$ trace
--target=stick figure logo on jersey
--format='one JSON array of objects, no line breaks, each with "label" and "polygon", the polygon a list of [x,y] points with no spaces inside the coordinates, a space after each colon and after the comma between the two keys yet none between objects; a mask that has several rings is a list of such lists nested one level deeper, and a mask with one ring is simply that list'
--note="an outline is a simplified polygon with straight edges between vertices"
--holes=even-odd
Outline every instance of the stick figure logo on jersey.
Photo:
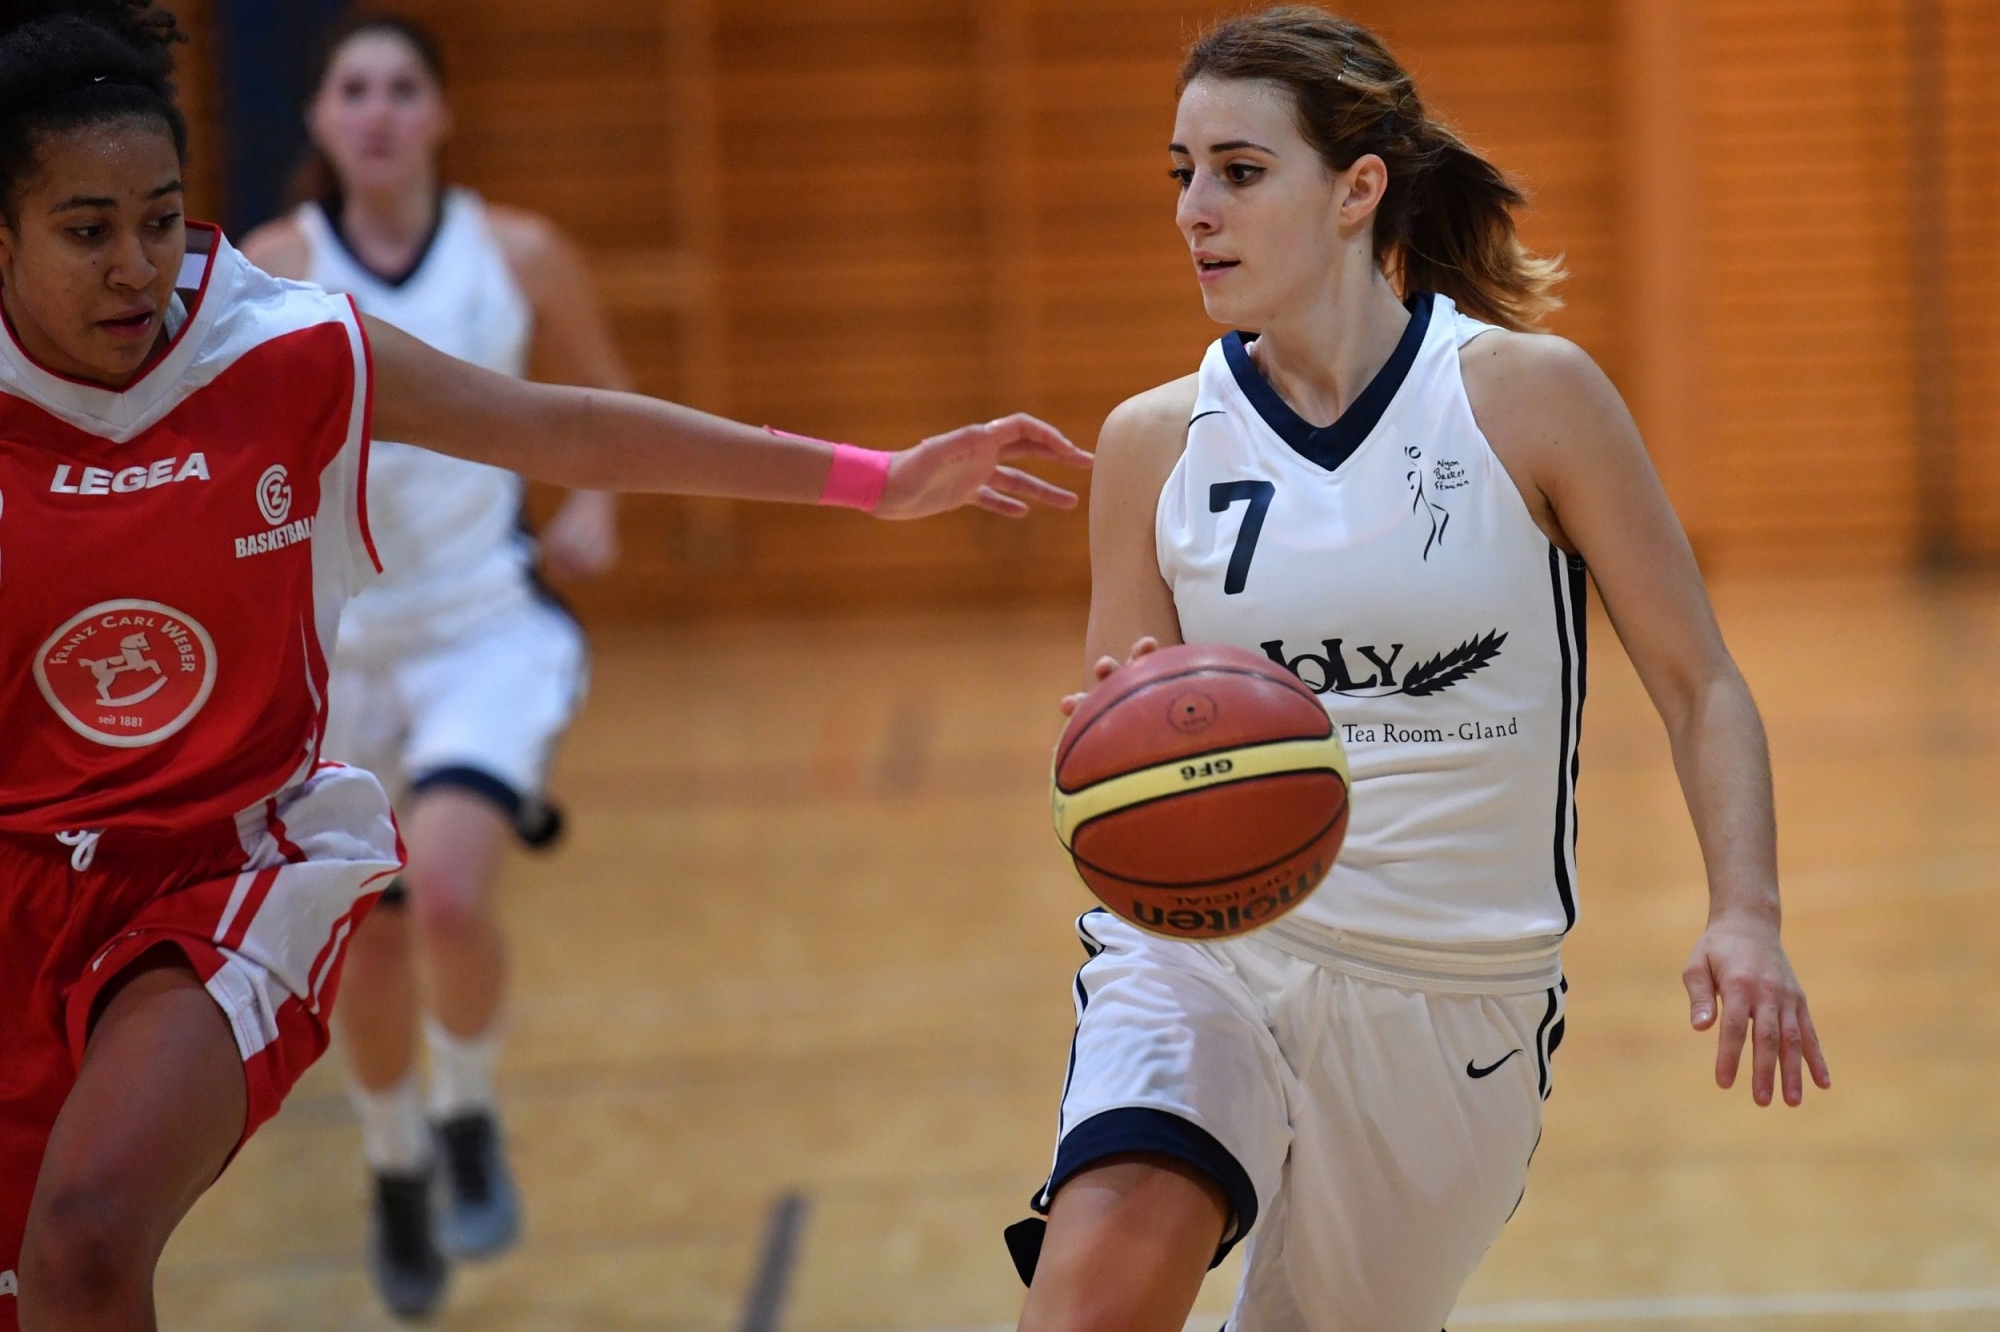
[{"label": "stick figure logo on jersey", "polygon": [[282,465],[273,465],[262,473],[257,482],[256,499],[259,510],[267,524],[274,527],[284,523],[289,513],[292,500],[292,489],[289,483],[287,469]]},{"label": "stick figure logo on jersey", "polygon": [[1427,561],[1433,549],[1442,543],[1450,521],[1450,514],[1427,490],[1421,449],[1414,445],[1405,445],[1404,452],[1410,464],[1406,472],[1406,481],[1412,492],[1412,512],[1428,520],[1430,528],[1421,557]]},{"label": "stick figure logo on jersey", "polygon": [[215,684],[217,660],[212,638],[200,623],[171,607],[152,601],[128,599],[99,603],[73,616],[44,641],[33,662],[33,675],[44,698],[71,730],[97,743],[118,748],[137,748],[157,744],[182,730],[207,703]]}]

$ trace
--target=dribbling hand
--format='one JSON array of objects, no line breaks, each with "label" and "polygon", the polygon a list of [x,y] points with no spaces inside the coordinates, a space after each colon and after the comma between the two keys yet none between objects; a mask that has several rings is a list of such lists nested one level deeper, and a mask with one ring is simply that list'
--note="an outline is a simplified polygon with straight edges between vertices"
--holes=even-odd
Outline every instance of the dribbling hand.
[{"label": "dribbling hand", "polygon": [[[1142,657],[1158,650],[1160,643],[1151,636],[1143,636],[1135,642],[1125,663],[1121,663],[1111,656],[1103,656],[1094,664],[1093,673],[1095,681],[1100,684],[1124,665],[1128,665]],[[1061,700],[1060,709],[1065,717],[1072,716],[1088,695],[1086,691],[1067,695]]]},{"label": "dribbling hand", "polygon": [[984,424],[968,426],[925,440],[915,447],[895,454],[875,516],[896,519],[921,518],[972,504],[1007,517],[1026,517],[1033,503],[1066,510],[1077,505],[1077,495],[1004,463],[1039,458],[1087,470],[1093,457],[1069,441],[1060,431],[1032,416],[1017,414]]},{"label": "dribbling hand", "polygon": [[1784,1102],[1794,1107],[1803,1100],[1802,1062],[1821,1091],[1830,1089],[1830,1075],[1803,991],[1784,952],[1776,924],[1759,917],[1730,917],[1713,920],[1696,945],[1682,975],[1691,1003],[1690,1022],[1697,1031],[1707,1031],[1719,1022],[1716,1085],[1726,1090],[1734,1086],[1746,1041],[1752,1044],[1752,1097],[1758,1106],[1768,1106],[1773,1099],[1774,1079],[1781,1074]]}]

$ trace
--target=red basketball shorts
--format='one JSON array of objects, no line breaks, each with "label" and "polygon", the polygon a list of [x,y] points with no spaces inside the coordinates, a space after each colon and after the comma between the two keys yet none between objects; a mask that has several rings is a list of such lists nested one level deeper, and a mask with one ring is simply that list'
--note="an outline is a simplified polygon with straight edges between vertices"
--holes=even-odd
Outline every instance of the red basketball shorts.
[{"label": "red basketball shorts", "polygon": [[297,1079],[324,1051],[346,941],[403,861],[389,806],[375,778],[357,769],[325,764],[307,782],[229,823],[169,838],[126,835],[0,836],[0,1332],[17,1332],[18,1261],[25,1222],[48,1136],[76,1078],[94,1006],[106,987],[143,955],[168,945],[182,953],[227,1017],[242,1055],[249,1099],[244,1138],[274,1114]]}]

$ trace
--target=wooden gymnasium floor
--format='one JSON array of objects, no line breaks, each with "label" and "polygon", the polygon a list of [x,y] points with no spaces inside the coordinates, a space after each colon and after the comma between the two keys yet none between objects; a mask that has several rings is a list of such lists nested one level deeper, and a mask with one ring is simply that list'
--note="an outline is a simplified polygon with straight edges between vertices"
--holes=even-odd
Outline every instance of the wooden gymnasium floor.
[{"label": "wooden gymnasium floor", "polygon": [[[710,1331],[742,1327],[774,1199],[797,1190],[810,1204],[781,1323],[794,1332],[1010,1327],[1020,1294],[998,1240],[1045,1168],[1070,1027],[1069,978],[1080,956],[1068,923],[1087,900],[1052,843],[1043,796],[1056,697],[1077,677],[1077,616],[677,628],[605,637],[591,706],[566,747],[557,786],[574,819],[566,850],[513,866],[504,897],[520,981],[504,1082],[530,1230],[516,1256],[459,1274],[444,1328]],[[1526,1203],[1467,1291],[1455,1326],[1686,1329],[1966,1329],[2000,1324],[2000,740],[2000,585],[1791,585],[1723,588],[1724,621],[1770,722],[1778,765],[1790,938],[1834,1060],[1835,1092],[1798,1112],[1762,1111],[1709,1085],[1711,1041],[1687,1033],[1677,971],[1703,917],[1700,867],[1657,722],[1600,616],[1584,754],[1584,917],[1570,949],[1570,1026]],[[363,1184],[339,1074],[320,1065],[185,1226],[162,1270],[163,1318],[173,1330],[381,1328],[360,1264]],[[1227,1307],[1219,1279],[1201,1308]]]}]

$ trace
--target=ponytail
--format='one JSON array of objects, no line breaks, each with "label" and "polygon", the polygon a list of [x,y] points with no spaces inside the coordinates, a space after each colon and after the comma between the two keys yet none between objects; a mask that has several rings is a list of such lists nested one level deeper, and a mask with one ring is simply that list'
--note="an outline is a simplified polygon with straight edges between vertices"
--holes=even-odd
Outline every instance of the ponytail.
[{"label": "ponytail", "polygon": [[1301,132],[1332,170],[1344,170],[1362,155],[1376,154],[1388,168],[1389,186],[1375,217],[1374,246],[1376,261],[1405,296],[1421,290],[1443,294],[1472,316],[1515,330],[1535,330],[1561,303],[1554,290],[1566,275],[1560,260],[1532,253],[1518,238],[1513,212],[1527,201],[1520,190],[1425,108],[1408,73],[1369,29],[1311,6],[1295,4],[1225,21],[1205,34],[1190,50],[1178,78],[1181,90],[1199,77],[1264,81],[1292,92]]}]

